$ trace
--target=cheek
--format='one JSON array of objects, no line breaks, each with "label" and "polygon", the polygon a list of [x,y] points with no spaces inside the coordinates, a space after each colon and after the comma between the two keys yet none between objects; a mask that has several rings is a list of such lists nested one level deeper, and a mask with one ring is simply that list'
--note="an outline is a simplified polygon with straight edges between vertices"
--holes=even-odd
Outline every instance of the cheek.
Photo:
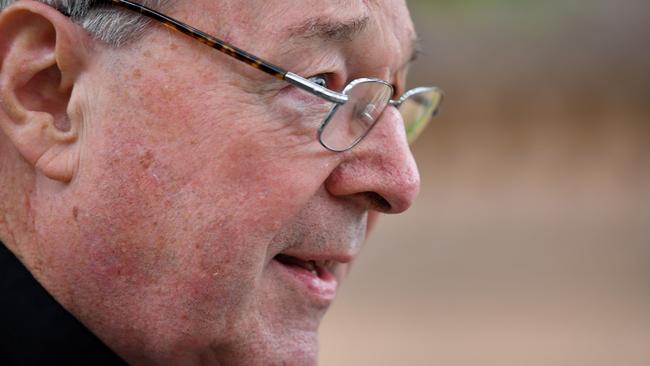
[{"label": "cheek", "polygon": [[80,210],[90,213],[82,230],[82,240],[97,265],[99,277],[125,274],[137,267],[142,283],[160,282],[163,278],[184,277],[187,283],[194,281],[204,286],[216,277],[253,286],[256,274],[261,273],[267,247],[277,230],[309,200],[331,169],[324,151],[316,141],[316,127],[297,125],[269,107],[269,101],[247,94],[227,83],[222,83],[220,89],[210,90],[206,85],[219,85],[219,80],[195,80],[190,76],[140,72],[133,75],[127,85],[116,85],[105,99],[112,101],[97,109],[95,115],[104,117],[88,133],[80,174],[89,201]]},{"label": "cheek", "polygon": [[[267,250],[266,245],[282,225],[301,208],[319,187],[322,173],[316,170],[313,158],[298,158],[298,151],[276,146],[270,142],[279,136],[257,131],[253,133],[234,128],[238,136],[214,133],[220,129],[197,133],[189,129],[166,132],[167,127],[146,131],[137,127],[129,127],[128,121],[104,129],[92,145],[82,169],[82,182],[87,189],[88,204],[79,208],[81,220],[88,218],[82,226],[82,241],[97,267],[97,276],[128,275],[131,268],[138,268],[142,282],[154,282],[162,277],[181,273],[199,272],[201,276],[233,273],[255,267],[258,274]],[[162,124],[176,121],[160,120]],[[141,120],[145,125],[152,123]]]},{"label": "cheek", "polygon": [[155,168],[156,163],[152,152],[138,145],[122,146],[119,150],[115,149],[108,150],[108,154],[93,156],[98,161],[85,171],[86,175],[79,184],[84,188],[83,196],[87,198],[78,207],[78,219],[81,235],[80,240],[82,247],[96,267],[95,273],[98,277],[123,276],[138,277],[134,271],[139,272],[140,280],[149,283],[157,273],[156,265],[164,254],[164,245],[170,239],[163,229],[163,213],[171,208],[165,200],[165,179]]}]

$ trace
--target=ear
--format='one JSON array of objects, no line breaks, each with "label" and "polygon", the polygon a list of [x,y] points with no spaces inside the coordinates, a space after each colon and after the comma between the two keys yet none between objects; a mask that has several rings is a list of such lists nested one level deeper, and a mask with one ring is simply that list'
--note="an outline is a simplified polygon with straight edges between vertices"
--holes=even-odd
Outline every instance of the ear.
[{"label": "ear", "polygon": [[[0,127],[19,153],[35,170],[52,179],[64,182],[70,181],[75,173],[79,156],[78,142],[81,125],[79,114],[72,112],[77,108],[70,104],[73,89],[83,68],[85,57],[85,33],[65,16],[49,6],[39,2],[29,0],[17,2],[0,13]],[[69,117],[76,114],[76,118]]]}]

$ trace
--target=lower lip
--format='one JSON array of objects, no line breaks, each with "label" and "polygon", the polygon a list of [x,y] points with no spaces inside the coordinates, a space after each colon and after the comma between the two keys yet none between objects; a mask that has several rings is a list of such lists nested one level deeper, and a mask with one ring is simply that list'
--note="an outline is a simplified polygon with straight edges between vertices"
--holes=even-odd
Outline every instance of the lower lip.
[{"label": "lower lip", "polygon": [[322,305],[328,305],[335,299],[338,283],[336,278],[331,272],[326,269],[318,269],[318,276],[312,272],[297,266],[286,265],[276,260],[272,260],[273,265],[280,267],[280,271],[290,277],[292,281],[298,284],[309,297],[309,298]]}]

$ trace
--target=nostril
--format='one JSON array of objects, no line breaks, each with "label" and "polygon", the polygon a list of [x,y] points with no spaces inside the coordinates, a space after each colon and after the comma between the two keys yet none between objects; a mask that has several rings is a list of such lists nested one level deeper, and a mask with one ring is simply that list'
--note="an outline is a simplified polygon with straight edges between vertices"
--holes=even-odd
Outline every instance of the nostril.
[{"label": "nostril", "polygon": [[375,192],[365,192],[364,195],[368,202],[371,209],[381,212],[390,212],[392,209],[392,205],[384,198],[379,194]]}]

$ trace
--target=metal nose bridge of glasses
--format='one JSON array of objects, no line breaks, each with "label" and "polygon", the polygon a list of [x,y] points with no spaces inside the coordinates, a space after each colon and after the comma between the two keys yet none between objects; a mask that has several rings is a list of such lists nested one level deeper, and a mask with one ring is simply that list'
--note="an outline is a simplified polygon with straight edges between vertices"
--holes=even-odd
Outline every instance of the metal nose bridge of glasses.
[{"label": "metal nose bridge of glasses", "polygon": [[[184,34],[251,66],[276,78],[287,82],[305,91],[320,97],[339,106],[348,102],[350,98],[346,93],[347,87],[342,94],[329,89],[288,71],[236,47],[193,27],[140,4],[125,0],[104,0],[103,2],[131,10],[141,14],[159,22],[166,27]],[[391,105],[399,108],[403,102],[413,95],[433,91],[440,94],[431,112],[430,118],[437,110],[438,105],[442,97],[442,91],[435,87],[421,87],[407,91],[397,100],[387,100],[386,105]],[[363,138],[370,128],[359,137],[349,146],[343,149],[334,149],[323,142],[322,137],[319,137],[320,142],[326,148],[333,151],[344,151],[353,147]],[[388,84],[382,80],[368,78],[358,80]],[[323,128],[324,124],[319,131],[319,136]]]}]

